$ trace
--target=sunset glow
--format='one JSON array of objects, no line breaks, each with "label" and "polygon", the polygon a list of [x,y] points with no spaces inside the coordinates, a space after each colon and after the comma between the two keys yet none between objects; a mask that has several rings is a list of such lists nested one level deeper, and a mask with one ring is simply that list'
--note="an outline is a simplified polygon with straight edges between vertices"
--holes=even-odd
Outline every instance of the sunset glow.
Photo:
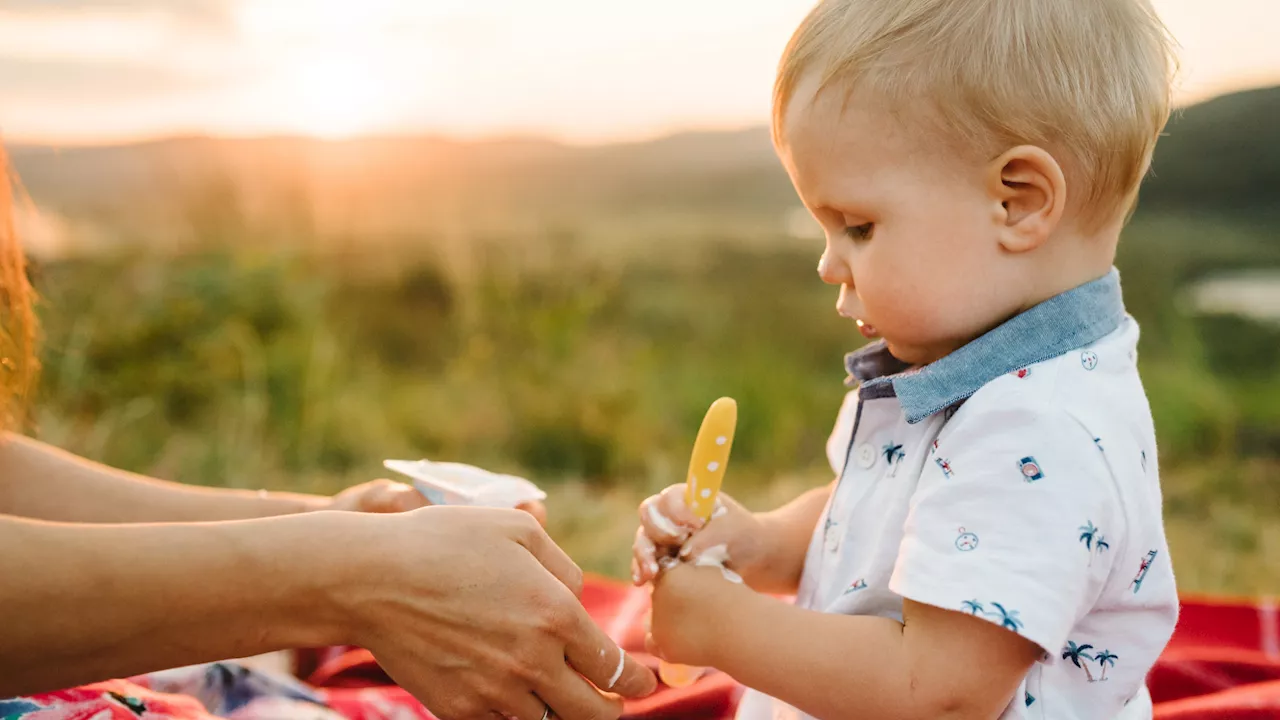
[{"label": "sunset glow", "polygon": [[[773,68],[790,33],[812,0],[746,4],[732,0],[655,0],[642,7],[576,0],[466,2],[458,0],[148,0],[111,4],[85,0],[50,3],[14,0],[0,3],[0,129],[9,139],[90,142],[179,133],[242,135],[284,133],[336,138],[369,133],[433,132],[468,136],[519,133],[588,141],[643,137],[681,129],[739,127],[766,123]],[[1273,43],[1271,29],[1280,24],[1280,7],[1267,0],[1223,0],[1209,8],[1198,0],[1154,0],[1184,50],[1180,99],[1185,102],[1236,89],[1280,82],[1280,44]]]}]

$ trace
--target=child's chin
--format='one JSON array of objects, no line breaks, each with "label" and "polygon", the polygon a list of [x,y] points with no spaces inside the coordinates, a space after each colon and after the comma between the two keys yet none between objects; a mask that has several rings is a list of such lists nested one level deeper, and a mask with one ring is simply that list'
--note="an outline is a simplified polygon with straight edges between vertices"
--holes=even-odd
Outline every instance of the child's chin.
[{"label": "child's chin", "polygon": [[900,362],[911,367],[918,367],[929,364],[937,359],[924,349],[899,344],[885,338],[885,347],[892,356]]}]

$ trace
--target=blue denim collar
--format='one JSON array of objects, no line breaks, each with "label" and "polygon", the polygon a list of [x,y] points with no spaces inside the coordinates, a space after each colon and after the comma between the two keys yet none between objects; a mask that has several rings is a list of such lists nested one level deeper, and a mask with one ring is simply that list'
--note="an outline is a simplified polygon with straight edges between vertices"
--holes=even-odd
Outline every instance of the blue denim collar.
[{"label": "blue denim collar", "polygon": [[986,384],[1003,375],[1093,343],[1114,331],[1126,317],[1118,271],[1113,268],[1107,275],[1054,297],[1023,312],[950,354],[926,366],[911,370],[890,354],[883,340],[846,355],[845,366],[850,375],[849,384],[858,384],[861,399],[897,397],[909,423],[917,423],[971,396]]}]

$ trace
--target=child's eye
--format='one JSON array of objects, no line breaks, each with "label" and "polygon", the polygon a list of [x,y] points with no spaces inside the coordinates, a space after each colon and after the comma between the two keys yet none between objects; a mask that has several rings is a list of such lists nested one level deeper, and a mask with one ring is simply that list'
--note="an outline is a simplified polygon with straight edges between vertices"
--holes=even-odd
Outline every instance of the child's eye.
[{"label": "child's eye", "polygon": [[867,223],[862,225],[846,227],[845,234],[851,239],[855,241],[865,241],[871,239],[874,229],[874,223]]}]

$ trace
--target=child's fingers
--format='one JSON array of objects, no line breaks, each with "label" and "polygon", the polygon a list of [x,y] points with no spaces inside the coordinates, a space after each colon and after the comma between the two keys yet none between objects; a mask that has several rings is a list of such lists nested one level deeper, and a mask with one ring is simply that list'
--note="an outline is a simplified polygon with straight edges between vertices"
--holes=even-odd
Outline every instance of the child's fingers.
[{"label": "child's fingers", "polygon": [[378,479],[349,489],[334,497],[331,507],[338,510],[352,510],[371,513],[397,513],[413,510],[430,504],[416,489],[409,485],[386,479]]},{"label": "child's fingers", "polygon": [[693,530],[699,529],[705,524],[703,520],[693,513],[688,504],[685,497],[687,490],[686,484],[680,483],[668,487],[658,494],[661,512],[680,526]]},{"label": "child's fingers", "polygon": [[430,505],[426,498],[418,491],[411,486],[398,483],[386,489],[385,506],[387,512],[406,512]]},{"label": "child's fingers", "polygon": [[633,544],[633,581],[637,586],[641,586],[653,580],[658,573],[659,567],[657,561],[657,548],[653,541],[648,537],[643,527],[637,529],[636,538]]},{"label": "child's fingers", "polygon": [[[742,523],[740,518],[736,517],[730,512],[723,517],[718,518],[709,523],[706,528],[690,537],[681,547],[678,554],[679,558],[684,561],[693,561],[714,548],[718,553],[741,548],[745,543],[749,545],[750,538],[745,535],[750,532],[750,525]],[[730,556],[724,563],[732,568],[734,559]]]},{"label": "child's fingers", "polygon": [[671,501],[675,494],[669,489],[659,495],[651,497],[642,502],[639,509],[641,525],[646,535],[657,545],[679,545],[695,530],[702,524],[687,508]]},{"label": "child's fingers", "polygon": [[661,501],[656,497],[648,499],[641,504],[639,512],[641,529],[654,544],[679,546],[690,534],[690,529],[677,524],[666,514],[661,511]]},{"label": "child's fingers", "polygon": [[660,648],[654,639],[651,633],[646,633],[645,638],[645,648],[648,653],[662,660],[665,660]]},{"label": "child's fingers", "polygon": [[532,501],[520,505],[516,508],[522,510],[532,515],[537,520],[540,525],[545,527],[547,518],[547,513],[545,505],[541,502],[537,501]]}]

